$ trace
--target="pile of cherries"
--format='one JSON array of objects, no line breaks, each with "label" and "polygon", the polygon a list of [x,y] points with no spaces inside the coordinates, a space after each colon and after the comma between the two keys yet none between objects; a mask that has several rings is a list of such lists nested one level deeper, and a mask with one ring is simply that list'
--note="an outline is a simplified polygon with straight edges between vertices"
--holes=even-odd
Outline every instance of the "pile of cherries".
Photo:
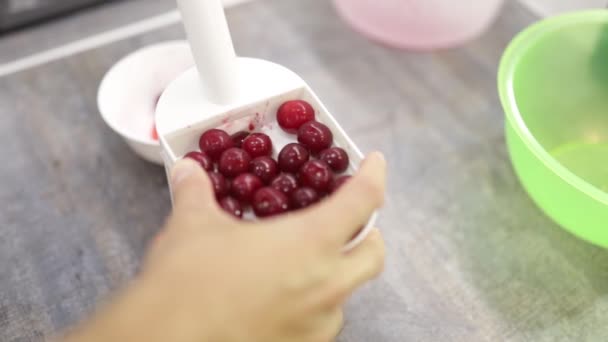
[{"label": "pile of cherries", "polygon": [[250,205],[257,217],[268,217],[308,207],[334,192],[351,177],[347,175],[338,176],[348,169],[349,157],[344,149],[333,146],[333,134],[327,126],[315,120],[315,110],[308,102],[300,100],[292,100],[281,105],[277,113],[277,122],[284,131],[297,135],[297,142],[290,143],[283,147],[276,160],[272,158],[273,144],[271,138],[264,133],[243,131],[230,135],[221,129],[210,129],[202,134],[199,141],[200,151],[189,152],[185,157],[197,161],[208,173],[220,206],[235,217],[242,217],[246,207]]}]

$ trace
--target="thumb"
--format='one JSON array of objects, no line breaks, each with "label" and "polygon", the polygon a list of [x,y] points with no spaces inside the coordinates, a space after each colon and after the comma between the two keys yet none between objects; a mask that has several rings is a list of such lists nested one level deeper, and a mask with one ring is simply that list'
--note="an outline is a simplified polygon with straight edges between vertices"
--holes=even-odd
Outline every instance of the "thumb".
[{"label": "thumb", "polygon": [[201,225],[200,223],[201,219],[209,219],[211,212],[217,208],[214,192],[211,182],[204,169],[196,162],[188,158],[176,162],[170,172],[169,180],[173,197],[173,210],[167,221],[165,226],[158,235],[153,243],[153,252],[150,254],[158,254],[157,250],[162,250],[167,240],[175,240],[191,235],[193,231],[198,231]]},{"label": "thumb", "polygon": [[213,188],[211,182],[204,169],[195,161],[188,159],[184,159],[177,162],[172,169],[170,178],[174,201],[174,212],[192,211],[200,213],[217,207]]}]

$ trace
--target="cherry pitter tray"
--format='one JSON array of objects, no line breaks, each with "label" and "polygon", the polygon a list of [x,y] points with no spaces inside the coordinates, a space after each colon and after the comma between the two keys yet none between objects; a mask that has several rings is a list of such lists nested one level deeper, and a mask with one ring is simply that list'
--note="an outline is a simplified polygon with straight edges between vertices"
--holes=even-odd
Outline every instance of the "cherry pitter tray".
[{"label": "cherry pitter tray", "polygon": [[[303,100],[312,105],[316,114],[315,120],[326,125],[333,134],[333,146],[340,147],[347,152],[350,162],[346,174],[354,174],[363,158],[362,153],[302,78],[283,66],[259,59],[236,57],[228,27],[220,0],[177,0],[179,5],[196,65],[173,81],[162,94],[156,109],[156,125],[162,149],[161,153],[168,176],[172,165],[190,152],[199,150],[199,139],[204,132],[213,128],[222,129],[230,135],[241,131],[266,133],[271,139],[273,146],[272,157],[276,160],[278,153],[286,144],[297,142],[296,136],[283,131],[277,122],[277,111],[282,104],[291,100]],[[362,242],[374,226],[377,216],[376,212],[363,229],[344,248],[350,249]],[[245,213],[244,219],[256,219],[249,208]]]}]

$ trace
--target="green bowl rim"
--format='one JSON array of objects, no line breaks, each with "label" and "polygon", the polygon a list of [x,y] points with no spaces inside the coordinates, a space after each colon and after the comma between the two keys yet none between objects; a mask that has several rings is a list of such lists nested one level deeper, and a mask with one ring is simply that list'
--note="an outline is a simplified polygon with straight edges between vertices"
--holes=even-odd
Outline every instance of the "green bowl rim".
[{"label": "green bowl rim", "polygon": [[508,123],[512,126],[520,138],[532,153],[544,164],[567,183],[594,199],[608,206],[608,194],[578,176],[569,170],[548,153],[535,138],[526,125],[519,111],[515,97],[513,86],[514,73],[524,53],[544,35],[558,29],[574,24],[594,22],[596,21],[608,24],[608,10],[601,9],[574,12],[545,19],[534,24],[518,34],[511,42],[501,58],[498,75],[498,86],[500,99],[502,103]]}]

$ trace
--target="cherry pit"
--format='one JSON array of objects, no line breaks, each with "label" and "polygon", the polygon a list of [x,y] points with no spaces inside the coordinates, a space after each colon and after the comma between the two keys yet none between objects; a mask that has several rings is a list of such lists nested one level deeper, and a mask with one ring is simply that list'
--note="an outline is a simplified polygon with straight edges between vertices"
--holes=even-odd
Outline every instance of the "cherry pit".
[{"label": "cherry pit", "polygon": [[270,136],[262,132],[242,131],[230,134],[223,130],[215,128],[203,132],[199,140],[199,150],[187,153],[184,157],[197,161],[209,175],[219,206],[228,213],[238,218],[242,218],[249,208],[259,218],[265,218],[305,208],[319,202],[339,189],[351,176],[344,174],[350,163],[349,156],[343,148],[334,145],[333,134],[329,127],[316,120],[315,108],[304,100],[292,100],[284,103],[279,107],[276,117],[278,125],[285,132],[294,136],[293,141],[280,148],[274,144]]}]

